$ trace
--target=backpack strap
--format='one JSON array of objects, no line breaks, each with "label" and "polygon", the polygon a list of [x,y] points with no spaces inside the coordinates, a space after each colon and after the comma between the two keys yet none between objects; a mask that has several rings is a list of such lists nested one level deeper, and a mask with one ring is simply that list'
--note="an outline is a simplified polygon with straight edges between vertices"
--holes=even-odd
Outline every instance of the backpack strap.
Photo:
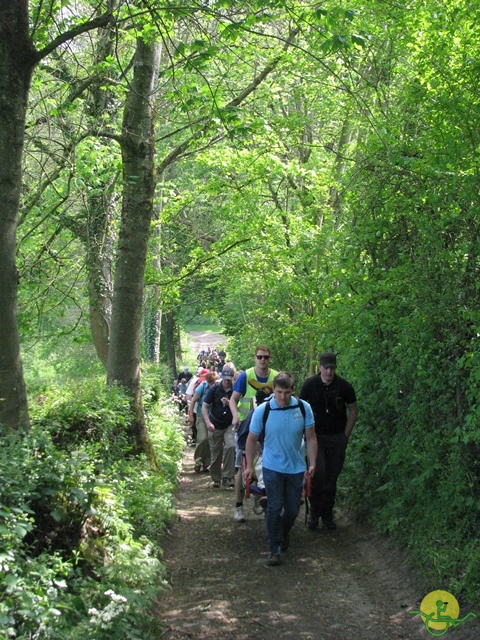
[{"label": "backpack strap", "polygon": [[[213,394],[212,403],[213,405],[213,401],[219,398],[223,397],[222,390],[222,384],[221,380],[219,380],[214,383],[211,388],[215,389],[214,390]],[[227,395],[228,398],[228,392],[226,395]]]},{"label": "backpack strap", "polygon": [[263,413],[263,417],[262,421],[263,425],[263,430],[265,431],[266,424],[271,408],[270,401],[269,399],[266,403],[265,409]]},{"label": "backpack strap", "polygon": [[305,421],[306,414],[306,410],[304,402],[302,399],[299,399],[298,402],[299,402],[299,406],[303,416],[303,417]]}]

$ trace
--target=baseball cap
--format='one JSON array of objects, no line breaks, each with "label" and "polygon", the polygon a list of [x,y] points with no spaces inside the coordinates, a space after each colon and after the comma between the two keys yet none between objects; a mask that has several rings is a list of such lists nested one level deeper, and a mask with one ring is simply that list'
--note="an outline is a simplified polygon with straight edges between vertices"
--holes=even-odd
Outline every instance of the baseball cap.
[{"label": "baseball cap", "polygon": [[222,370],[221,374],[220,374],[222,379],[224,379],[233,380],[234,376],[234,370],[228,367],[224,367]]},{"label": "baseball cap", "polygon": [[319,357],[319,364],[325,367],[336,367],[337,361],[336,355],[332,352],[322,352]]}]

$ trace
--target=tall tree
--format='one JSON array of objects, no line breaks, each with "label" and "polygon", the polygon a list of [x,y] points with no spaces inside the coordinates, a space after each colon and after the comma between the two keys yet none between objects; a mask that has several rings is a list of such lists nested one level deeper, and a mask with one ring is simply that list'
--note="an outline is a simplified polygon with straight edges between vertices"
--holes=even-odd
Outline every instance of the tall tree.
[{"label": "tall tree", "polygon": [[[141,37],[137,43],[137,58],[134,65],[134,76],[125,107],[122,136],[123,178],[124,187],[121,224],[116,265],[111,329],[107,371],[108,382],[121,384],[129,389],[137,411],[139,444],[145,440],[145,424],[141,425],[142,413],[140,390],[140,344],[144,290],[144,281],[150,225],[154,216],[153,198],[155,185],[154,162],[153,112],[154,80],[158,71],[158,57]],[[162,176],[167,168],[184,156],[195,152],[196,148],[214,144],[223,134],[218,121],[212,114],[223,116],[228,126],[228,114],[249,98],[279,64],[285,51],[291,46],[300,30],[287,28],[287,33],[280,47],[246,85],[241,82],[232,99],[219,105],[214,97],[213,106],[208,104],[208,113],[204,115],[204,107],[201,103],[203,113],[189,126],[187,134],[183,134],[183,140],[160,161],[156,168],[157,175]],[[212,56],[212,47],[193,42],[192,49],[195,59],[199,50],[209,60]]]},{"label": "tall tree", "polygon": [[12,428],[29,427],[28,407],[20,351],[17,315],[16,235],[21,186],[23,145],[28,95],[32,73],[38,57],[29,35],[28,14],[28,5],[27,1],[5,0],[0,9],[0,423]]},{"label": "tall tree", "polygon": [[133,77],[124,110],[121,145],[123,164],[123,186],[122,215],[115,271],[111,329],[107,366],[107,379],[110,384],[120,384],[128,389],[136,412],[136,421],[132,426],[139,450],[146,450],[148,440],[141,398],[140,379],[140,342],[142,327],[142,315],[144,291],[144,279],[150,227],[154,212],[155,168],[154,106],[160,56],[160,45],[154,42],[147,42],[140,36],[137,41]]},{"label": "tall tree", "polygon": [[[63,32],[40,50],[35,49],[29,30],[30,20],[28,0],[5,0],[0,8],[0,309],[0,422],[11,428],[28,427],[29,423],[28,406],[20,352],[20,345],[17,320],[17,299],[18,287],[15,263],[18,214],[22,180],[22,161],[27,107],[32,75],[36,65],[54,50],[78,35],[108,24],[112,17],[110,0],[106,4],[106,12],[93,20],[86,20]],[[37,17],[40,23],[43,17],[40,8]]]}]

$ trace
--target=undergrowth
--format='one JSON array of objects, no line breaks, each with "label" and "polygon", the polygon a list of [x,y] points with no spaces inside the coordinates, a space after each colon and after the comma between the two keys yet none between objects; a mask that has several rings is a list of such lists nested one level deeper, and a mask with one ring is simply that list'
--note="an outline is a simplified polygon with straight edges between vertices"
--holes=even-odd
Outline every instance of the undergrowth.
[{"label": "undergrowth", "polygon": [[477,610],[480,606],[480,548],[478,534],[480,526],[480,445],[471,441],[465,443],[454,429],[439,429],[434,437],[413,421],[405,424],[398,420],[390,425],[378,423],[373,428],[364,423],[354,430],[348,449],[347,462],[341,477],[340,493],[344,502],[360,515],[371,521],[375,527],[391,536],[407,549],[412,566],[427,592],[442,589],[452,593],[466,605]]},{"label": "undergrowth", "polygon": [[178,426],[178,414],[159,398],[158,392],[146,391],[149,434],[155,448],[160,470],[154,470],[143,456],[132,456],[126,432],[131,417],[128,400],[119,389],[104,389],[100,381],[48,389],[32,410],[32,429],[26,434],[0,434],[3,444],[0,452],[0,637],[17,639],[82,640],[149,639],[158,637],[157,622],[150,612],[151,604],[165,584],[159,545],[161,533],[174,514],[173,494],[184,441]]}]

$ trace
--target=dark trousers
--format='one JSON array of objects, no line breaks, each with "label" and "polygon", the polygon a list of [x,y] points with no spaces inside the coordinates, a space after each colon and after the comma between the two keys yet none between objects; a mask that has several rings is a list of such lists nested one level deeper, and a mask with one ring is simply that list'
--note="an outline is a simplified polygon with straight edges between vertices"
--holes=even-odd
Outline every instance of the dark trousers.
[{"label": "dark trousers", "polygon": [[286,539],[298,515],[303,488],[304,472],[292,474],[279,473],[263,467],[263,477],[268,498],[268,504],[266,514],[266,523],[270,553],[281,553],[281,545]]},{"label": "dark trousers", "polygon": [[337,480],[344,464],[347,444],[348,440],[343,432],[338,434],[322,435],[317,435],[318,450],[315,473],[312,479],[311,487],[310,505],[311,509],[310,520],[316,520],[320,517],[326,520],[331,520],[333,517],[333,511],[337,488]]},{"label": "dark trousers", "polygon": [[193,422],[191,427],[192,431],[192,439],[196,444],[197,436],[197,431],[196,422],[197,416],[196,412],[193,412]]}]

